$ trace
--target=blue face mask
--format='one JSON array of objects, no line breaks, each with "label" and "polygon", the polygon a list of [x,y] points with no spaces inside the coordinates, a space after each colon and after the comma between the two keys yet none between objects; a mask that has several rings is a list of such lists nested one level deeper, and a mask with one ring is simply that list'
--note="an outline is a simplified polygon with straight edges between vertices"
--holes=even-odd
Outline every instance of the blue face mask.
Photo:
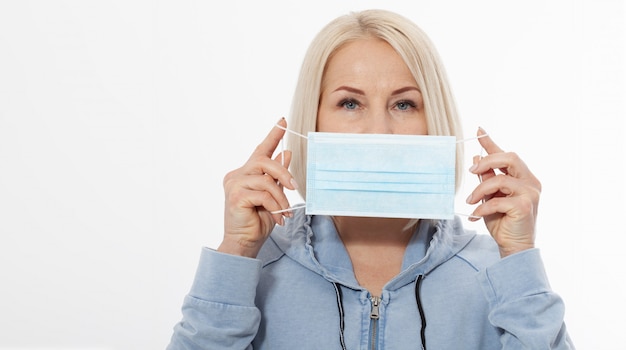
[{"label": "blue face mask", "polygon": [[454,214],[456,139],[450,136],[367,134],[357,134],[312,132],[308,136],[306,203],[306,213],[312,215],[358,216],[403,218],[452,219]]}]

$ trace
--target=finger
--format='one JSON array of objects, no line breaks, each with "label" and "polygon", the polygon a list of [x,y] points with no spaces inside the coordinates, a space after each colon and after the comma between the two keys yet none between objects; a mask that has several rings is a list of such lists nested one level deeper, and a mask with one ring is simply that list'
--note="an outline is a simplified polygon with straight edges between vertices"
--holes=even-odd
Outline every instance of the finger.
[{"label": "finger", "polygon": [[246,209],[259,211],[259,213],[264,212],[271,216],[275,223],[284,224],[284,221],[281,214],[271,214],[272,211],[280,210],[281,205],[277,202],[273,196],[267,192],[247,189],[243,189],[240,193],[242,199],[237,204],[238,207]]},{"label": "finger", "polygon": [[504,152],[491,138],[486,132],[483,128],[479,128],[477,132],[477,134],[479,142],[488,154],[499,153]]},{"label": "finger", "polygon": [[471,168],[473,173],[479,173],[491,169],[499,169],[502,173],[510,175],[514,177],[521,178],[529,176],[530,172],[528,168],[521,158],[515,152],[508,152],[504,153],[497,153],[486,156],[479,161],[476,166]]},{"label": "finger", "polygon": [[275,156],[274,160],[279,163],[286,169],[289,167],[292,156],[292,152],[290,151],[285,150]]},{"label": "finger", "polygon": [[[480,182],[482,182],[496,175],[495,172],[491,168],[483,166],[481,167],[479,164],[483,158],[479,156],[474,156],[473,159],[473,165],[470,169],[470,173],[471,172],[475,174],[479,177]],[[477,169],[481,168],[479,169],[486,168],[486,170],[481,172]]]},{"label": "finger", "polygon": [[517,179],[504,175],[498,175],[488,180],[484,181],[476,187],[472,193],[468,196],[467,201],[468,204],[475,204],[482,200],[487,201],[496,196],[500,197],[513,195],[515,193],[514,189],[518,186],[520,186]]},{"label": "finger", "polygon": [[497,169],[506,174],[510,174],[517,177],[520,173],[524,172],[528,173],[528,169],[523,161],[515,153],[511,152],[505,153],[491,138],[484,129],[479,128],[477,133],[479,142],[483,148],[487,151],[488,156],[484,157],[477,167],[473,167],[476,172],[484,171],[485,168]]},{"label": "finger", "polygon": [[280,170],[279,173],[274,174],[278,180],[278,182],[282,187],[283,185],[291,190],[298,190],[298,185],[292,175],[288,170],[290,163],[292,155],[292,151],[284,151],[276,156],[274,160],[275,162],[280,163],[284,170]]},{"label": "finger", "polygon": [[[285,131],[277,127],[273,127],[264,140],[258,145],[252,155],[262,155],[267,157],[271,157],[284,135]],[[277,124],[286,127],[287,125],[285,118],[281,118]]]},{"label": "finger", "polygon": [[[268,175],[257,175],[246,178],[245,188],[254,191],[260,192],[264,192],[269,194],[273,200],[279,206],[265,207],[269,211],[274,211],[288,208],[289,204],[288,200],[280,185],[278,185],[275,179]],[[255,204],[256,207],[260,204]]]},{"label": "finger", "polygon": [[[505,153],[491,138],[486,132],[485,130],[480,127],[477,132],[478,140],[481,146],[487,153],[489,155],[501,153]],[[498,167],[492,167],[492,169],[498,169],[506,174],[506,167],[502,168]],[[488,158],[488,156],[483,158]],[[485,167],[480,167],[483,168]]]},{"label": "finger", "polygon": [[[479,183],[483,183],[484,181],[488,180],[496,175],[492,169],[488,169],[487,171],[481,173],[474,170],[478,167],[479,161],[483,158],[480,156],[473,156],[473,165],[470,169],[470,172],[475,172],[479,179]],[[471,193],[467,200],[468,205],[472,198],[476,198],[476,201],[480,200],[485,201],[490,199],[492,197],[481,196],[483,197],[478,197]]]},{"label": "finger", "polygon": [[262,160],[263,166],[261,170],[262,173],[272,176],[276,181],[291,190],[296,190],[298,187],[297,183],[288,169],[291,159],[292,154],[291,151],[284,151],[276,156],[273,160]]},{"label": "finger", "polygon": [[[293,178],[293,177],[287,168],[291,160],[291,151],[283,151],[285,152],[278,154],[273,160],[265,156],[252,156],[245,165],[237,171],[242,175],[269,175],[276,181],[281,183],[291,190],[297,189],[297,184]],[[284,153],[284,167],[282,158]]]},{"label": "finger", "polygon": [[[281,188],[269,175],[257,175],[255,176],[247,176],[244,183],[241,179],[229,181],[226,186],[226,195],[227,207],[261,211],[264,210],[269,212],[273,212],[284,209],[289,208],[289,202]],[[280,214],[276,215],[272,214],[277,223],[279,222]]]},{"label": "finger", "polygon": [[[256,190],[255,194],[262,194],[260,198],[263,202],[261,204],[256,206],[258,212],[265,212],[273,218],[274,222],[280,225],[284,225],[284,221],[283,216],[290,217],[293,215],[289,212],[282,212],[283,208],[289,208],[289,203],[286,198],[286,197],[282,200],[277,201],[275,197],[268,197],[265,193]],[[281,209],[274,209],[279,208]]]},{"label": "finger", "polygon": [[535,214],[536,205],[535,205],[527,198],[520,196],[516,196],[514,197],[496,197],[476,207],[472,215],[485,218],[488,220],[490,216],[498,214],[505,215],[513,219],[519,219],[525,216],[531,215],[531,216]]},{"label": "finger", "polygon": [[483,203],[476,207],[472,214],[473,217],[480,217],[486,219],[492,216],[497,214],[501,215],[505,215],[509,210],[514,209],[514,205],[511,200],[507,201],[508,198],[494,198],[489,201]]}]

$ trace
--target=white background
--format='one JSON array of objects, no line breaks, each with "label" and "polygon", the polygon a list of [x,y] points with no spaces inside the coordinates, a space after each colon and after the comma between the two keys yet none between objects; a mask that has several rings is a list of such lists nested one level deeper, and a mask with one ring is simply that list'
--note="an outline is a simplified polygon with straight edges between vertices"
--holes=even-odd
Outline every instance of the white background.
[{"label": "white background", "polygon": [[[351,10],[383,7],[407,16],[423,28],[435,42],[446,65],[468,136],[480,125],[504,148],[519,153],[544,184],[537,238],[553,288],[565,298],[568,329],[579,349],[619,349],[623,342],[626,283],[623,257],[625,204],[625,58],[624,6],[621,1],[335,1],[206,1],[0,1],[0,349],[165,349],[193,277],[201,246],[217,247],[222,234],[222,178],[226,172],[241,165],[279,117],[287,115],[301,59],[312,37],[328,21]],[[459,196],[461,203],[476,182],[469,177]],[[469,157],[479,149],[468,144]],[[460,204],[456,211],[471,212]]]}]

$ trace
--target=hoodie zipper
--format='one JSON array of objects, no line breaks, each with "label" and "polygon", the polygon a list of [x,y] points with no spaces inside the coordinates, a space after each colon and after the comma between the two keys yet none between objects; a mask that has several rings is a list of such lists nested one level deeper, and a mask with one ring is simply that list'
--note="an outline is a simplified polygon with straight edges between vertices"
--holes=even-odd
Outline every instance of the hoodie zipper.
[{"label": "hoodie zipper", "polygon": [[371,325],[370,336],[371,334],[370,343],[370,349],[375,350],[377,346],[378,338],[378,321],[380,317],[379,310],[379,306],[382,298],[373,295],[370,299],[372,304],[370,313]]}]

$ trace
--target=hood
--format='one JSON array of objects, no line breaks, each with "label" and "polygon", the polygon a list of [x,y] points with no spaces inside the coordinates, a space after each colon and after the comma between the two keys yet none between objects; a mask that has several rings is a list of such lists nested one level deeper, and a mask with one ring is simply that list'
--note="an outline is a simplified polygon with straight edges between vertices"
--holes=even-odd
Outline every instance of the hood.
[{"label": "hood", "polygon": [[[269,238],[280,252],[305,267],[321,275],[332,283],[339,283],[347,287],[355,289],[362,289],[355,278],[349,256],[342,242],[337,233],[332,219],[327,216],[315,216],[305,215],[303,210],[296,210],[293,217],[287,220],[285,226],[277,226]],[[472,231],[465,231],[459,218],[451,220],[421,220],[406,250],[401,273],[399,274],[386,285],[385,290],[394,290],[408,284],[413,283],[418,275],[426,275],[440,265],[451,258],[465,247],[477,235]]]}]

